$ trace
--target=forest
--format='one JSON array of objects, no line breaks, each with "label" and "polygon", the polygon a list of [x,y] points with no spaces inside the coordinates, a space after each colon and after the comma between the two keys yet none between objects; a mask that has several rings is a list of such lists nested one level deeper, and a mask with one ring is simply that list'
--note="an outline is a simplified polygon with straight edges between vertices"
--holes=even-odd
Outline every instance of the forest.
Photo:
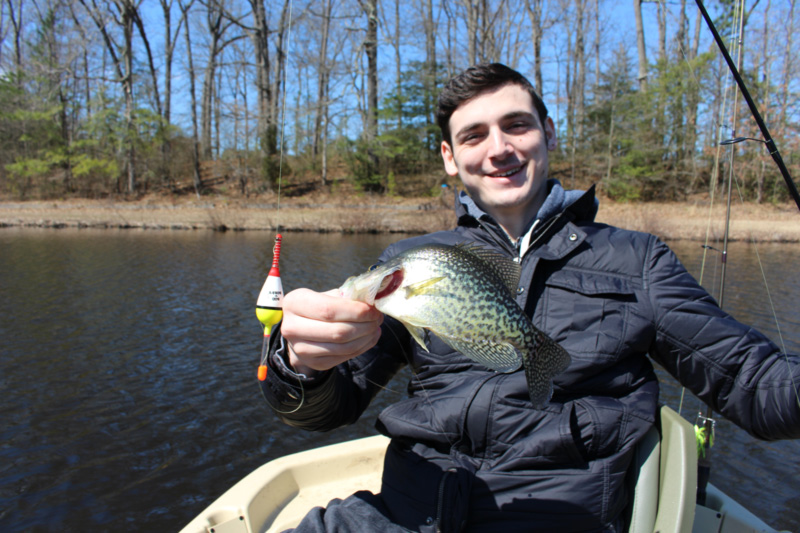
[{"label": "forest", "polygon": [[[550,172],[570,188],[595,183],[606,196],[619,201],[679,200],[713,191],[730,171],[743,197],[750,201],[779,203],[789,194],[763,143],[756,140],[723,146],[719,142],[736,137],[760,138],[760,134],[695,4],[684,0],[659,1],[557,0],[0,0],[0,197],[13,199],[138,198],[146,194],[187,195],[225,194],[246,197],[272,193],[280,184],[288,194],[344,190],[391,196],[433,196],[449,179],[442,170],[439,133],[433,120],[438,89],[452,76],[475,62],[502,62],[524,73],[543,96],[558,130],[559,144]],[[707,5],[792,175],[800,175],[800,71],[793,37],[800,24],[794,0],[708,0]]]}]

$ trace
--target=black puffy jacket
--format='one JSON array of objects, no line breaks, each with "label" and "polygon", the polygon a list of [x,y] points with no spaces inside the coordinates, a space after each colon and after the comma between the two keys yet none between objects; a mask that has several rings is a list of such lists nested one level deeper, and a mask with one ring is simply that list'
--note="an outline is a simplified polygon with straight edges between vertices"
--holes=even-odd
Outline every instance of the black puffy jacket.
[{"label": "black puffy jacket", "polygon": [[[386,457],[382,494],[394,521],[411,530],[528,531],[571,531],[614,530],[628,502],[625,479],[634,446],[655,422],[659,387],[648,354],[716,411],[761,439],[800,438],[800,412],[789,372],[800,374],[798,357],[785,358],[771,341],[727,315],[687,272],[667,246],[653,236],[593,222],[596,206],[592,190],[538,227],[521,261],[522,274],[516,299],[536,325],[571,353],[570,367],[555,379],[553,400],[541,410],[531,408],[523,371],[500,375],[469,360],[432,335],[424,352],[397,322],[387,317],[381,342],[365,354],[305,382],[303,407],[280,417],[291,426],[324,431],[354,422],[381,388],[410,359],[414,372],[407,398],[388,407],[379,415],[378,429],[393,439]],[[515,257],[515,247],[491,218],[471,216],[460,203],[458,229],[407,239],[388,247],[382,260],[419,244],[473,241]],[[297,381],[279,355],[272,354],[268,380],[262,385],[269,403],[286,412],[297,406]]]}]

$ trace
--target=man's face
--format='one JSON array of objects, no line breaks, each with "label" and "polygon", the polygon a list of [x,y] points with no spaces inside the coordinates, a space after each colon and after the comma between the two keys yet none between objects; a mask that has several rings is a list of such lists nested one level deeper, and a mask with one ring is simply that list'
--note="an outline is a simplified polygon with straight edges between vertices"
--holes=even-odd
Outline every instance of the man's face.
[{"label": "man's face", "polygon": [[548,151],[556,148],[556,137],[553,123],[549,117],[541,124],[530,94],[518,84],[507,84],[493,91],[482,94],[464,103],[454,111],[449,120],[452,140],[450,144],[443,142],[441,147],[446,171],[451,176],[459,175],[470,195],[480,207],[509,229],[503,221],[517,220],[516,224],[524,224],[534,216],[546,196],[545,184],[548,172]]}]

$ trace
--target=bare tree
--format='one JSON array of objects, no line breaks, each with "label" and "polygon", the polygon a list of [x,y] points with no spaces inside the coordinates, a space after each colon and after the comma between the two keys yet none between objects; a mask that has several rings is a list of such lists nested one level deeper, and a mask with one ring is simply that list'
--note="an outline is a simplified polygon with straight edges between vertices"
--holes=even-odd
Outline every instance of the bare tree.
[{"label": "bare tree", "polygon": [[377,0],[359,0],[367,21],[367,26],[363,45],[367,61],[367,118],[365,126],[365,138],[370,142],[376,140],[378,133],[378,32]]},{"label": "bare tree", "polygon": [[785,42],[780,91],[780,105],[779,116],[777,122],[783,134],[786,133],[787,124],[789,113],[790,89],[793,67],[795,63],[794,58],[793,39],[794,27],[795,0],[790,0],[788,16],[785,18],[787,27]]},{"label": "bare tree", "polygon": [[436,103],[435,99],[437,78],[436,29],[437,25],[434,19],[433,4],[433,0],[422,0],[423,27],[425,36],[425,71],[424,78],[425,98],[426,114],[430,122],[434,123]]},{"label": "bare tree", "polygon": [[[164,23],[164,85],[163,118],[165,125],[171,124],[172,81],[172,69],[175,50],[182,26],[185,20],[183,14],[179,19],[173,33],[172,26],[172,12],[174,0],[159,0],[161,4]],[[171,183],[170,164],[172,146],[171,139],[166,134],[162,148],[162,163],[164,171],[164,178],[167,183]]]},{"label": "bare tree", "polygon": [[255,53],[256,81],[258,108],[258,137],[264,160],[262,175],[266,182],[268,188],[272,188],[272,182],[275,177],[271,163],[271,158],[277,151],[277,127],[273,120],[272,112],[275,95],[273,95],[270,80],[271,67],[270,63],[271,59],[269,45],[269,23],[263,0],[249,0],[252,12],[253,24],[248,29]]},{"label": "bare tree", "polygon": [[[322,10],[320,14],[312,13],[321,17],[321,25],[319,35],[319,47],[317,61],[317,102],[315,108],[314,126],[312,148],[312,154],[315,158],[320,153],[320,143],[325,144],[327,139],[323,132],[327,129],[327,122],[328,98],[330,74],[330,66],[328,60],[328,46],[333,7],[333,0],[322,0]],[[327,171],[326,160],[323,158],[322,179],[323,186],[327,183]]]},{"label": "bare tree", "polygon": [[204,4],[206,9],[206,20],[209,38],[208,49],[208,57],[205,69],[202,87],[201,110],[201,133],[200,137],[201,155],[204,160],[209,160],[213,158],[212,127],[214,105],[218,97],[216,93],[216,87],[217,77],[216,73],[220,55],[228,43],[232,42],[223,40],[225,34],[232,23],[225,15],[225,9],[221,0],[210,0]]},{"label": "bare tree", "polygon": [[193,61],[193,52],[191,38],[191,26],[188,18],[189,12],[195,0],[179,1],[179,5],[185,24],[184,34],[186,46],[186,54],[188,65],[188,71],[190,90],[190,110],[192,126],[193,150],[192,149],[193,175],[193,181],[195,192],[198,198],[201,196],[202,184],[200,169],[200,147],[197,113],[196,82],[195,84],[196,74]]},{"label": "bare tree", "polygon": [[[271,78],[271,88],[270,92],[272,96],[269,121],[275,128],[275,138],[274,147],[278,149],[277,130],[281,114],[281,104],[284,100],[283,93],[283,86],[286,70],[287,59],[288,55],[286,50],[288,33],[290,29],[291,20],[292,16],[291,12],[292,0],[284,0],[274,40],[275,44],[275,54],[276,60],[272,64],[273,70]],[[284,148],[283,132],[282,131],[280,143],[281,143],[280,149]]]},{"label": "bare tree", "polygon": [[573,99],[575,112],[574,121],[574,127],[576,139],[583,139],[583,130],[585,110],[586,72],[586,29],[588,17],[586,15],[587,0],[575,0],[575,6],[576,10],[574,24],[575,31],[574,62],[576,73],[571,98]]},{"label": "bare tree", "polygon": [[[135,131],[134,122],[133,35],[135,20],[137,16],[138,4],[128,0],[114,0],[99,6],[96,0],[78,0],[88,13],[101,35],[116,72],[117,80],[121,85],[124,96],[125,106],[124,114],[126,123],[125,156],[125,164],[127,180],[127,193],[134,193],[136,186],[135,153],[134,135]],[[108,27],[109,19],[116,23],[122,31],[122,44],[117,43]]]},{"label": "bare tree", "polygon": [[642,4],[643,0],[633,0],[634,11],[636,27],[638,58],[638,75],[639,89],[643,92],[647,90],[647,73],[648,69],[642,12]]},{"label": "bare tree", "polygon": [[395,114],[396,128],[401,129],[403,121],[402,76],[403,75],[402,66],[401,44],[402,40],[400,6],[401,0],[394,0],[393,20],[391,25],[385,16],[386,10],[383,10],[384,14],[382,25],[388,30],[390,26],[394,29],[389,40],[391,46],[394,52],[395,72],[395,99],[394,103],[395,107]]},{"label": "bare tree", "polygon": [[146,51],[148,62],[147,62],[151,77],[153,94],[153,104],[158,116],[163,117],[158,81],[157,70],[155,65],[151,48],[144,24],[140,16],[139,7],[141,0],[137,3],[132,2],[132,0],[124,0],[124,3],[133,6],[131,13],[134,22]]},{"label": "bare tree", "polygon": [[[15,74],[19,75],[22,71],[22,34],[23,22],[24,0],[6,0],[5,5],[8,5],[8,16],[12,27],[13,35],[13,42]],[[17,84],[21,83],[19,76],[17,76]]]},{"label": "bare tree", "polygon": [[526,0],[525,5],[529,17],[531,28],[531,38],[533,49],[534,75],[534,82],[537,90],[541,94],[543,90],[542,61],[542,48],[543,36],[545,28],[544,17],[544,0]]}]

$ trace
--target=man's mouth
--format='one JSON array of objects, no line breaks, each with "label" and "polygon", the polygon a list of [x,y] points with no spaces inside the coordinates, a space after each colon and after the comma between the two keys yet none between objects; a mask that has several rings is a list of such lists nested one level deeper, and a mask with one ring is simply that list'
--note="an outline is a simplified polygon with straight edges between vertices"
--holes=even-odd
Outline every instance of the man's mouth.
[{"label": "man's mouth", "polygon": [[488,176],[494,178],[498,178],[509,177],[517,173],[523,169],[524,165],[520,165],[507,170],[489,173]]}]

